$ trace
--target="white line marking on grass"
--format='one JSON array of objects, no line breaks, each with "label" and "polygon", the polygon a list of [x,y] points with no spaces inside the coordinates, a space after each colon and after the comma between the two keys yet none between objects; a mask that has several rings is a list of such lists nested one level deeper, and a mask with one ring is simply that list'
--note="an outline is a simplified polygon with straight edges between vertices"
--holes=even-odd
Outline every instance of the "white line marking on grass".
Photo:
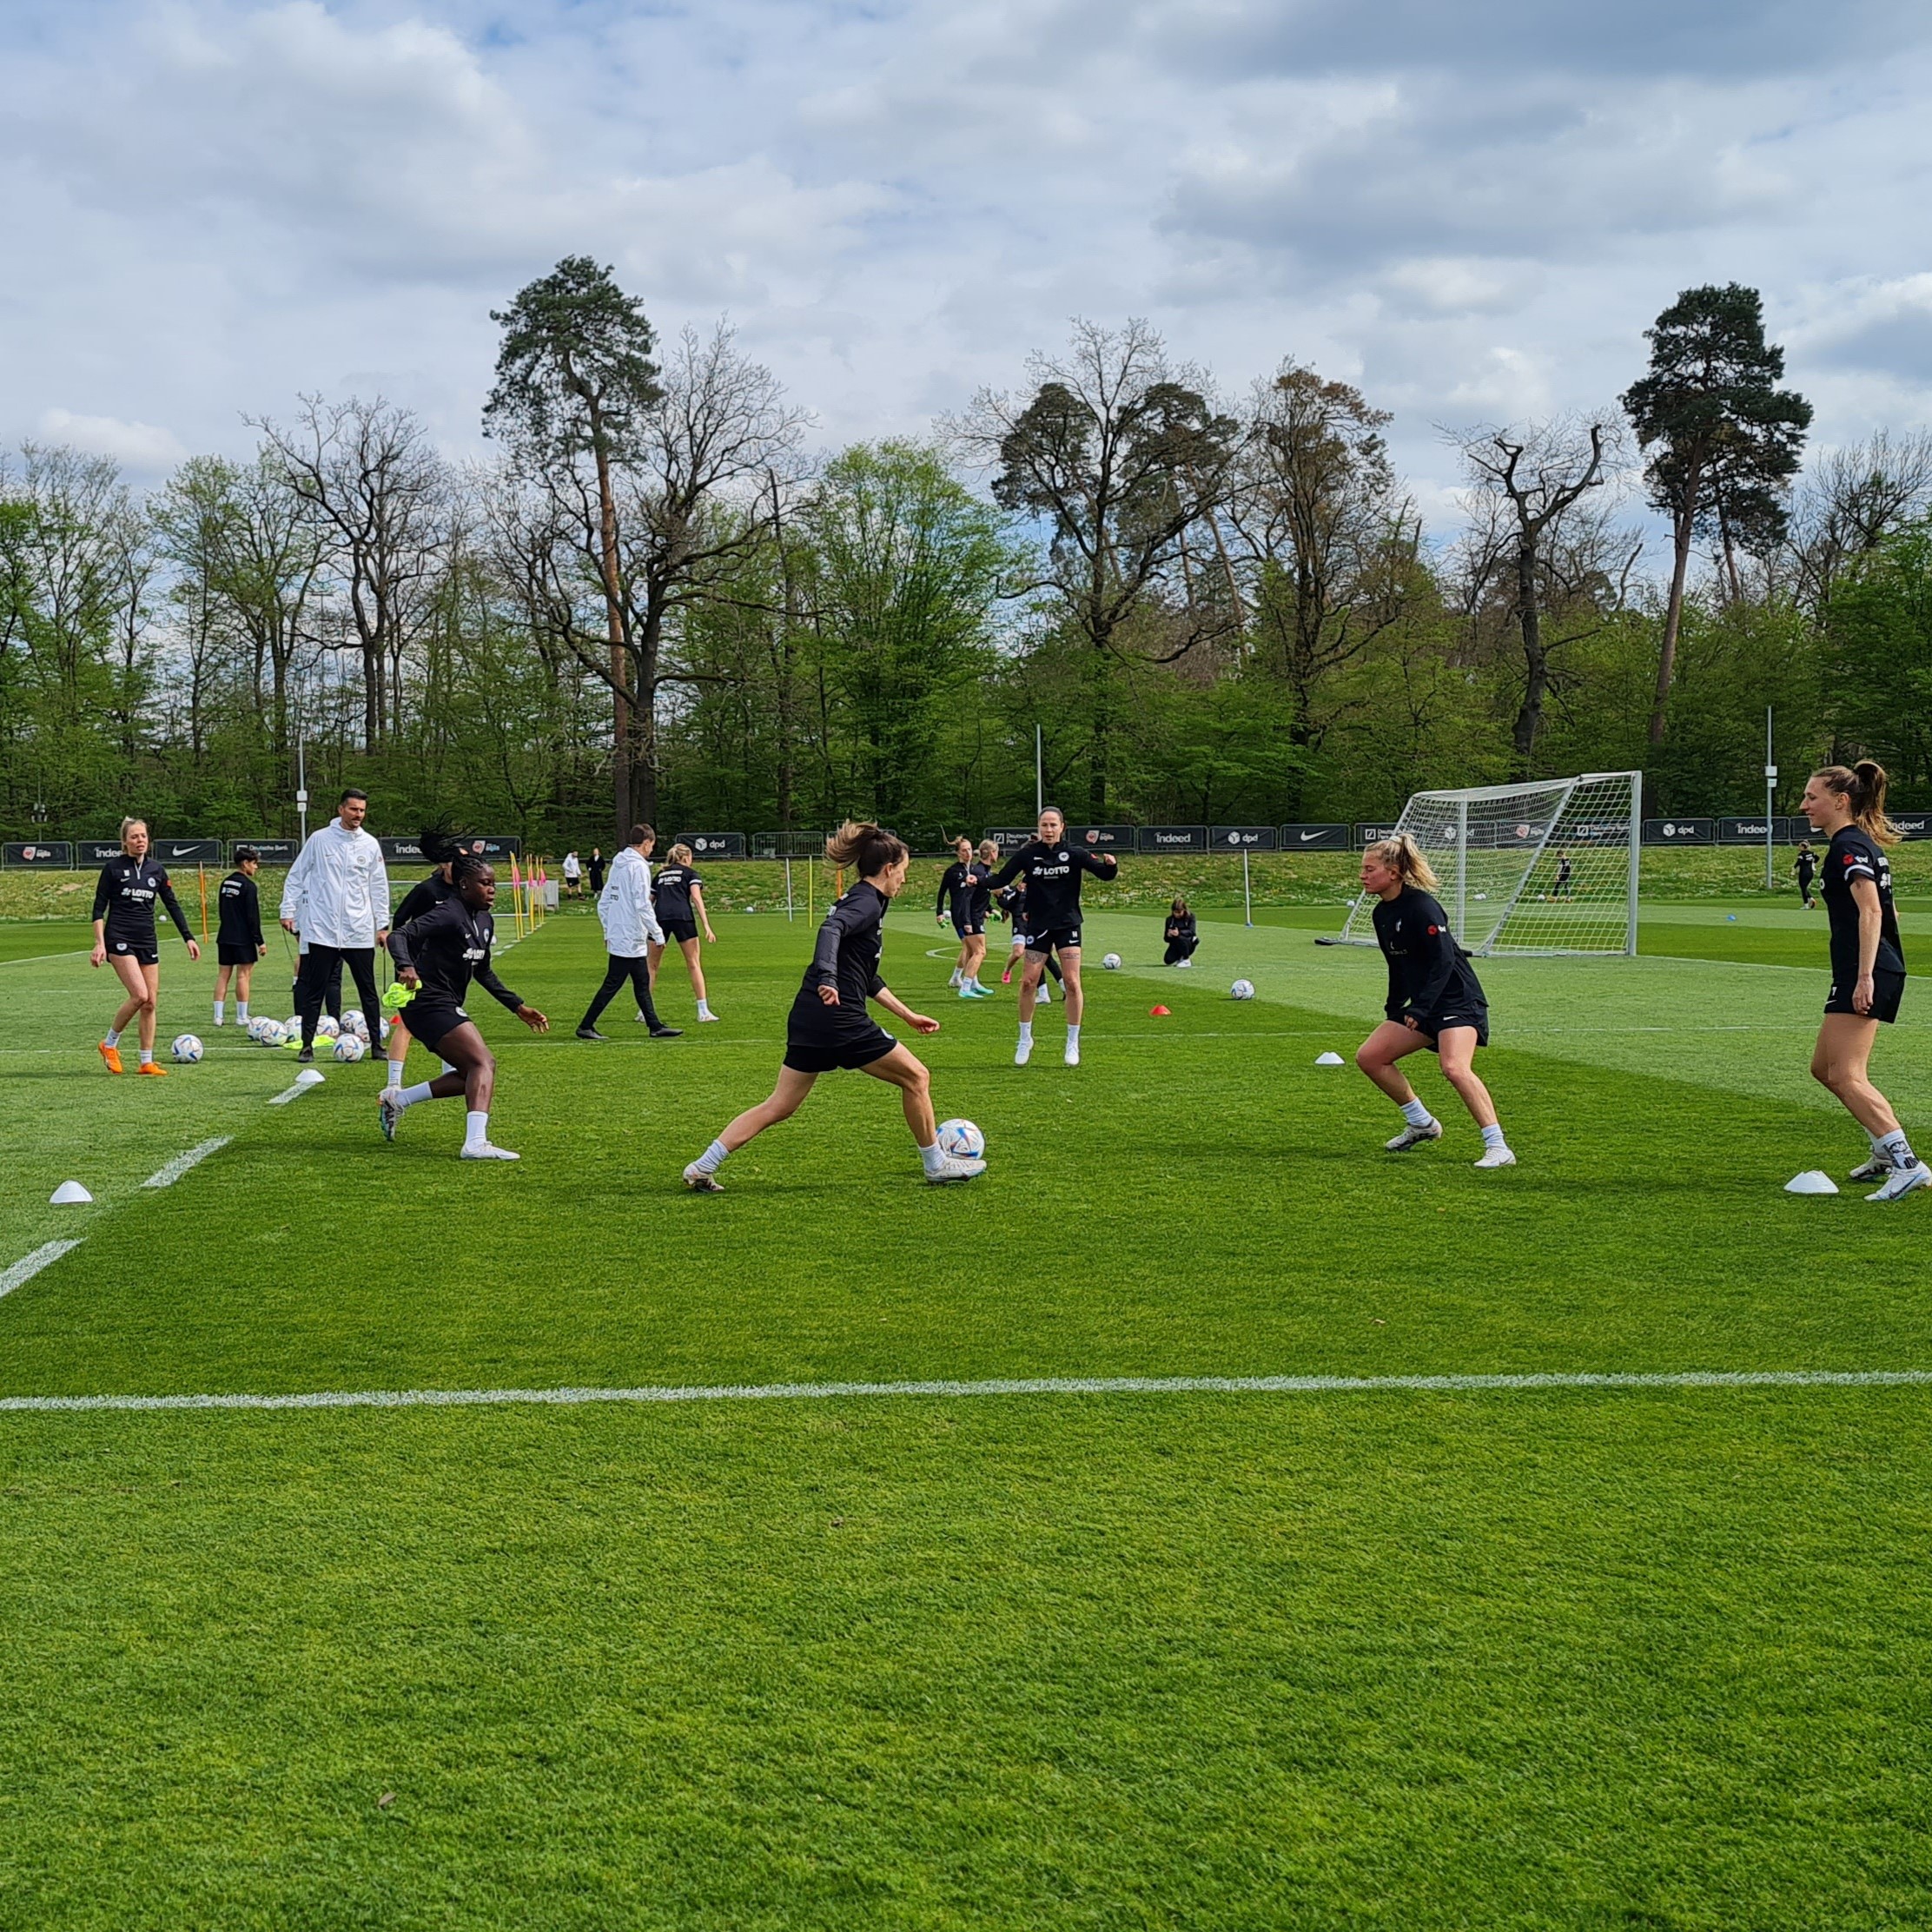
[{"label": "white line marking on grass", "polygon": [[143,1183],[145,1188],[156,1188],[170,1186],[199,1162],[229,1143],[231,1136],[222,1135],[207,1140],[175,1156]]},{"label": "white line marking on grass", "polygon": [[427,1390],[158,1395],[18,1396],[0,1398],[0,1413],[140,1412],[215,1410],[259,1411],[525,1406],[650,1405],[902,1397],[965,1398],[1052,1395],[1479,1393],[1575,1390],[1605,1392],[1750,1388],[1932,1386],[1932,1369],[1913,1370],[1610,1373],[1535,1373],[1518,1374],[1449,1374],[1353,1378],[1331,1376],[1038,1378],[1033,1379],[599,1388]]},{"label": "white line marking on grass", "polygon": [[322,1082],[297,1082],[271,1098],[268,1103],[279,1106],[287,1104]]},{"label": "white line marking on grass", "polygon": [[48,1266],[80,1245],[82,1241],[76,1239],[50,1241],[3,1271],[0,1271],[0,1298],[11,1293]]}]

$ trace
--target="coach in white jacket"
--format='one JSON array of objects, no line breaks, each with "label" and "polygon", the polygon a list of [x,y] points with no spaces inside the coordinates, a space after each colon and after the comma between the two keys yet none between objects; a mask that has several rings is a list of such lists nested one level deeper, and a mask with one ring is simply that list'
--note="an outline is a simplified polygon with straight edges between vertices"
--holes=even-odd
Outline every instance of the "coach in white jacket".
[{"label": "coach in white jacket", "polygon": [[374,968],[374,949],[387,939],[390,904],[386,870],[378,841],[362,827],[367,809],[367,794],[354,788],[343,793],[336,819],[308,838],[287,877],[280,911],[281,925],[305,941],[296,986],[296,1004],[303,1031],[300,1060],[312,1061],[314,1037],[328,986],[346,963],[353,975],[365,1013],[374,1016],[382,1009]]},{"label": "coach in white jacket", "polygon": [[612,997],[629,982],[652,1038],[678,1038],[683,1030],[665,1026],[657,1014],[650,989],[647,949],[650,944],[664,945],[665,936],[652,904],[649,855],[654,844],[654,831],[649,825],[632,826],[629,844],[617,854],[597,907],[605,931],[608,957],[605,976],[575,1033],[579,1039],[601,1042],[608,1038],[598,1031],[595,1022]]}]

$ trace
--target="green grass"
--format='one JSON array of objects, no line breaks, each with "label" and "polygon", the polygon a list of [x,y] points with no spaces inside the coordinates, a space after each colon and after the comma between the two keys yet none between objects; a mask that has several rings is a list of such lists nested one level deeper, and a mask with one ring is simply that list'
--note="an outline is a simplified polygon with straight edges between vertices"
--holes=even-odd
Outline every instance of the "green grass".
[{"label": "green grass", "polygon": [[[1922,1553],[1932,1518],[1932,1391],[1828,1388],[1422,1394],[903,1397],[666,1406],[0,1415],[0,1924],[44,1927],[1849,1927],[1931,1925],[1932,1652]],[[940,1106],[986,1128],[991,1170],[966,1190],[924,1189],[890,1094],[858,1075],[824,1080],[801,1116],[731,1161],[720,1199],[685,1195],[678,1167],[771,1078],[810,928],[733,916],[708,959],[722,1024],[657,1044],[615,1007],[605,1049],[568,1037],[601,960],[592,920],[560,918],[506,957],[505,976],[559,1024],[539,1040],[484,1002],[503,1071],[493,1134],[525,1155],[514,1168],[459,1164],[460,1108],[414,1109],[393,1148],[375,1135],[369,1067],[275,1108],[290,1063],[206,1025],[207,968],[164,954],[162,1039],[192,1024],[210,1055],[162,1083],[108,1079],[92,1050],[112,990],[60,941],[1,928],[0,1267],[58,1234],[85,1241],[0,1303],[0,1395],[690,1385],[991,1377],[1927,1367],[1926,1197],[1890,1210],[1781,1193],[1798,1167],[1849,1168],[1863,1141],[1803,1071],[1823,988],[1822,930],[1793,910],[1682,905],[1649,917],[1638,960],[1487,963],[1498,1044],[1483,1060],[1523,1166],[1479,1175],[1474,1133],[1426,1067],[1449,1138],[1405,1161],[1380,1155],[1394,1113],[1353,1070],[1315,1068],[1377,1016],[1380,962],[1311,942],[1313,923],[1210,922],[1194,976],[1161,971],[1151,921],[1102,912],[1088,939],[1128,963],[1092,981],[1084,1066],[1062,1069],[1055,1008],[1032,1068],[1011,1067],[1011,1003],[954,1002],[930,919],[896,920],[888,976],[946,1023],[925,1046]],[[1932,1008],[1915,994],[1874,1069],[1912,1124],[1932,1123]],[[217,1133],[232,1144],[165,1191],[139,1185],[173,1153]],[[45,1205],[69,1174],[96,1194],[91,1209]]]}]

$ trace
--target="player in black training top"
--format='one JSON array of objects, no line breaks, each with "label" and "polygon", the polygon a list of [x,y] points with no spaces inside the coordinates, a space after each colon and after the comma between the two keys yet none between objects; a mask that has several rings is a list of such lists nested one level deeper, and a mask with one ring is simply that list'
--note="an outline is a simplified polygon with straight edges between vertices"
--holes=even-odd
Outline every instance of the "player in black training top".
[{"label": "player in black training top", "polygon": [[1184,897],[1177,897],[1173,900],[1164,930],[1165,956],[1163,964],[1174,967],[1189,967],[1199,943],[1197,920]]},{"label": "player in black training top", "polygon": [[1389,967],[1386,1019],[1356,1052],[1357,1065],[1404,1111],[1404,1131],[1385,1144],[1396,1153],[1441,1137],[1444,1131],[1396,1063],[1423,1048],[1436,1051],[1443,1071],[1482,1132],[1484,1153],[1474,1165],[1490,1169],[1514,1165],[1488,1090],[1473,1069],[1473,1053],[1489,1042],[1486,996],[1432,891],[1439,880],[1413,837],[1399,833],[1366,848],[1360,874],[1363,892],[1379,900],[1372,916],[1376,936]]},{"label": "player in black training top", "polygon": [[1027,1065],[1031,1055],[1033,1011],[1049,955],[1057,949],[1063,968],[1067,1035],[1064,1059],[1067,1065],[1079,1065],[1083,996],[1081,978],[1081,876],[1083,871],[1109,881],[1118,874],[1118,861],[1112,854],[1100,853],[1068,843],[1063,813],[1051,806],[1040,813],[1035,839],[1012,856],[989,882],[996,889],[1018,877],[1025,878],[1028,945],[1019,1002],[1019,1039],[1015,1064]]},{"label": "player in black training top", "polygon": [[260,855],[254,847],[243,844],[235,848],[235,870],[222,881],[217,896],[219,924],[216,940],[218,965],[213,1002],[213,1024],[219,1029],[225,1024],[225,1001],[232,974],[235,989],[237,1024],[246,1029],[250,1017],[248,1009],[253,969],[265,951],[255,877],[260,868]]},{"label": "player in black training top", "polygon": [[949,918],[961,948],[949,983],[963,1000],[994,997],[978,977],[986,950],[986,926],[991,906],[990,866],[977,860],[971,841],[963,837],[956,842],[956,859],[941,874],[936,898],[935,922],[943,924]]},{"label": "player in black training top", "polygon": [[548,1031],[548,1019],[504,985],[491,966],[496,882],[493,869],[475,855],[460,850],[452,860],[450,897],[407,924],[395,923],[387,942],[402,983],[416,989],[406,1009],[413,1035],[457,1070],[379,1097],[379,1121],[385,1136],[393,1141],[402,1111],[425,1100],[465,1097],[467,1108],[466,1140],[460,1152],[464,1159],[514,1161],[519,1155],[493,1145],[486,1135],[497,1064],[462,1003],[473,979],[535,1032]]},{"label": "player in black training top", "polygon": [[1879,1023],[1896,1021],[1907,981],[1885,849],[1898,839],[1885,814],[1887,773],[1873,761],[1863,760],[1852,769],[1836,765],[1814,773],[1809,780],[1800,808],[1815,831],[1830,839],[1822,867],[1821,891],[1828,915],[1831,983],[1811,1063],[1811,1075],[1838,1098],[1868,1134],[1871,1155],[1851,1172],[1853,1180],[1882,1179],[1869,1201],[1891,1201],[1932,1182],[1932,1169],[1916,1159],[1889,1102],[1871,1083],[1866,1069]]},{"label": "player in black training top", "polygon": [[684,1172],[685,1187],[700,1193],[723,1192],[715,1174],[729,1155],[759,1134],[795,1114],[822,1073],[844,1069],[861,1070],[898,1088],[908,1127],[920,1150],[926,1179],[936,1185],[963,1181],[983,1171],[983,1160],[946,1155],[939,1146],[927,1069],[870,1016],[867,1001],[874,1000],[922,1034],[936,1033],[939,1022],[912,1011],[889,989],[879,972],[885,913],[905,883],[910,853],[903,842],[875,824],[846,823],[825,845],[827,858],[835,868],[855,867],[859,879],[828,910],[788,1019],[786,1049],[776,1087],[767,1100],[738,1115]]},{"label": "player in black training top", "polygon": [[1817,858],[1809,841],[1800,843],[1793,869],[1796,878],[1804,910],[1815,910],[1813,882],[1817,871]]},{"label": "player in black training top", "polygon": [[158,897],[186,943],[191,961],[201,955],[164,869],[149,857],[149,831],[145,821],[127,817],[121,825],[122,855],[102,867],[93,906],[96,942],[90,962],[95,969],[109,960],[127,994],[98,1049],[110,1074],[123,1072],[117,1045],[123,1029],[139,1015],[139,1074],[159,1077],[167,1072],[154,1061],[159,982],[158,943],[154,906]]},{"label": "player in black training top", "polygon": [[[460,848],[454,841],[440,832],[424,831],[418,841],[423,856],[433,864],[432,873],[412,887],[391,918],[392,928],[399,928],[423,916],[454,895],[450,873]],[[403,1008],[398,1008],[390,1018],[386,1042],[386,1076],[383,1092],[394,1098],[403,1087],[402,1075],[411,1038]]]},{"label": "player in black training top", "polygon": [[[704,902],[701,877],[692,869],[693,854],[691,846],[679,841],[669,849],[669,863],[660,868],[652,883],[652,907],[668,943],[676,942],[686,963],[697,1005],[698,1022],[714,1022],[718,1017],[708,1006],[707,989],[700,962],[699,926],[706,943],[717,943]],[[653,990],[665,946],[646,942],[649,982]]]}]

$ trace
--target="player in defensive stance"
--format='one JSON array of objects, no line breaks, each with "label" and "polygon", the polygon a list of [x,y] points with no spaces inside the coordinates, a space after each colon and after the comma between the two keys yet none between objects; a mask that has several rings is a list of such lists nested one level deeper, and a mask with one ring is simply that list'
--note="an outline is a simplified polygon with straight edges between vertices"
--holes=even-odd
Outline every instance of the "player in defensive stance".
[{"label": "player in defensive stance", "polygon": [[154,903],[158,897],[186,943],[190,960],[198,960],[201,953],[164,869],[149,857],[149,832],[146,821],[125,817],[121,827],[122,854],[102,867],[93,906],[96,942],[89,962],[96,969],[109,959],[127,994],[98,1049],[109,1073],[119,1075],[123,1069],[117,1047],[122,1030],[139,1016],[139,1074],[159,1077],[167,1072],[154,1060],[160,961]]},{"label": "player in defensive stance", "polygon": [[1833,765],[1811,775],[1800,807],[1815,830],[1829,837],[1819,884],[1828,916],[1832,982],[1810,1067],[1811,1075],[1837,1097],[1868,1134],[1871,1156],[1851,1172],[1852,1180],[1882,1180],[1868,1201],[1890,1201],[1932,1183],[1932,1168],[1916,1159],[1887,1098],[1871,1084],[1866,1068],[1879,1024],[1896,1021],[1907,981],[1884,848],[1898,839],[1884,812],[1888,775],[1876,763],[1865,759],[1851,769]]},{"label": "player in defensive stance", "polygon": [[1109,881],[1118,874],[1118,860],[1113,854],[1090,851],[1068,844],[1063,815],[1057,807],[1046,807],[1039,816],[1035,839],[1015,853],[989,883],[995,890],[1020,876],[1025,879],[1028,943],[1019,1002],[1019,1038],[1014,1062],[1023,1067],[1029,1061],[1033,1044],[1032,1016],[1049,956],[1057,950],[1062,972],[1067,1028],[1064,1063],[1079,1065],[1083,996],[1081,977],[1081,875],[1083,871]]},{"label": "player in defensive stance", "polygon": [[1362,890],[1380,900],[1372,916],[1377,939],[1389,967],[1386,1017],[1357,1051],[1356,1063],[1404,1112],[1406,1128],[1385,1145],[1397,1153],[1441,1137],[1444,1131],[1395,1062],[1423,1048],[1437,1051],[1444,1075],[1458,1093],[1483,1135],[1484,1152],[1475,1166],[1491,1169],[1517,1164],[1504,1138],[1489,1091],[1473,1069],[1473,1053],[1488,1041],[1488,1010],[1483,989],[1450,928],[1446,912],[1431,890],[1439,880],[1412,837],[1402,833],[1366,848],[1360,874]]},{"label": "player in defensive stance", "polygon": [[767,1100],[738,1115],[684,1172],[685,1187],[701,1193],[723,1192],[716,1174],[727,1157],[762,1132],[796,1114],[821,1074],[840,1069],[859,1069],[899,1088],[906,1122],[918,1148],[928,1182],[937,1185],[964,1181],[983,1172],[983,1160],[946,1155],[940,1148],[927,1068],[870,1016],[866,1002],[874,1000],[922,1034],[937,1033],[939,1022],[909,1009],[888,988],[879,972],[885,913],[905,883],[910,853],[902,840],[875,824],[847,822],[826,844],[827,857],[835,867],[855,867],[859,880],[830,908],[788,1018],[786,1050],[776,1088]]},{"label": "player in defensive stance", "polygon": [[461,1159],[515,1161],[518,1155],[491,1144],[486,1135],[495,1075],[495,1061],[461,1003],[473,978],[535,1032],[548,1031],[548,1019],[503,984],[490,965],[496,886],[493,869],[473,854],[460,851],[452,863],[452,896],[424,916],[388,933],[387,943],[401,980],[416,990],[407,1007],[411,1035],[457,1070],[393,1093],[386,1089],[379,1098],[379,1121],[385,1137],[393,1141],[402,1112],[422,1101],[464,1097],[467,1104],[466,1129]]}]

